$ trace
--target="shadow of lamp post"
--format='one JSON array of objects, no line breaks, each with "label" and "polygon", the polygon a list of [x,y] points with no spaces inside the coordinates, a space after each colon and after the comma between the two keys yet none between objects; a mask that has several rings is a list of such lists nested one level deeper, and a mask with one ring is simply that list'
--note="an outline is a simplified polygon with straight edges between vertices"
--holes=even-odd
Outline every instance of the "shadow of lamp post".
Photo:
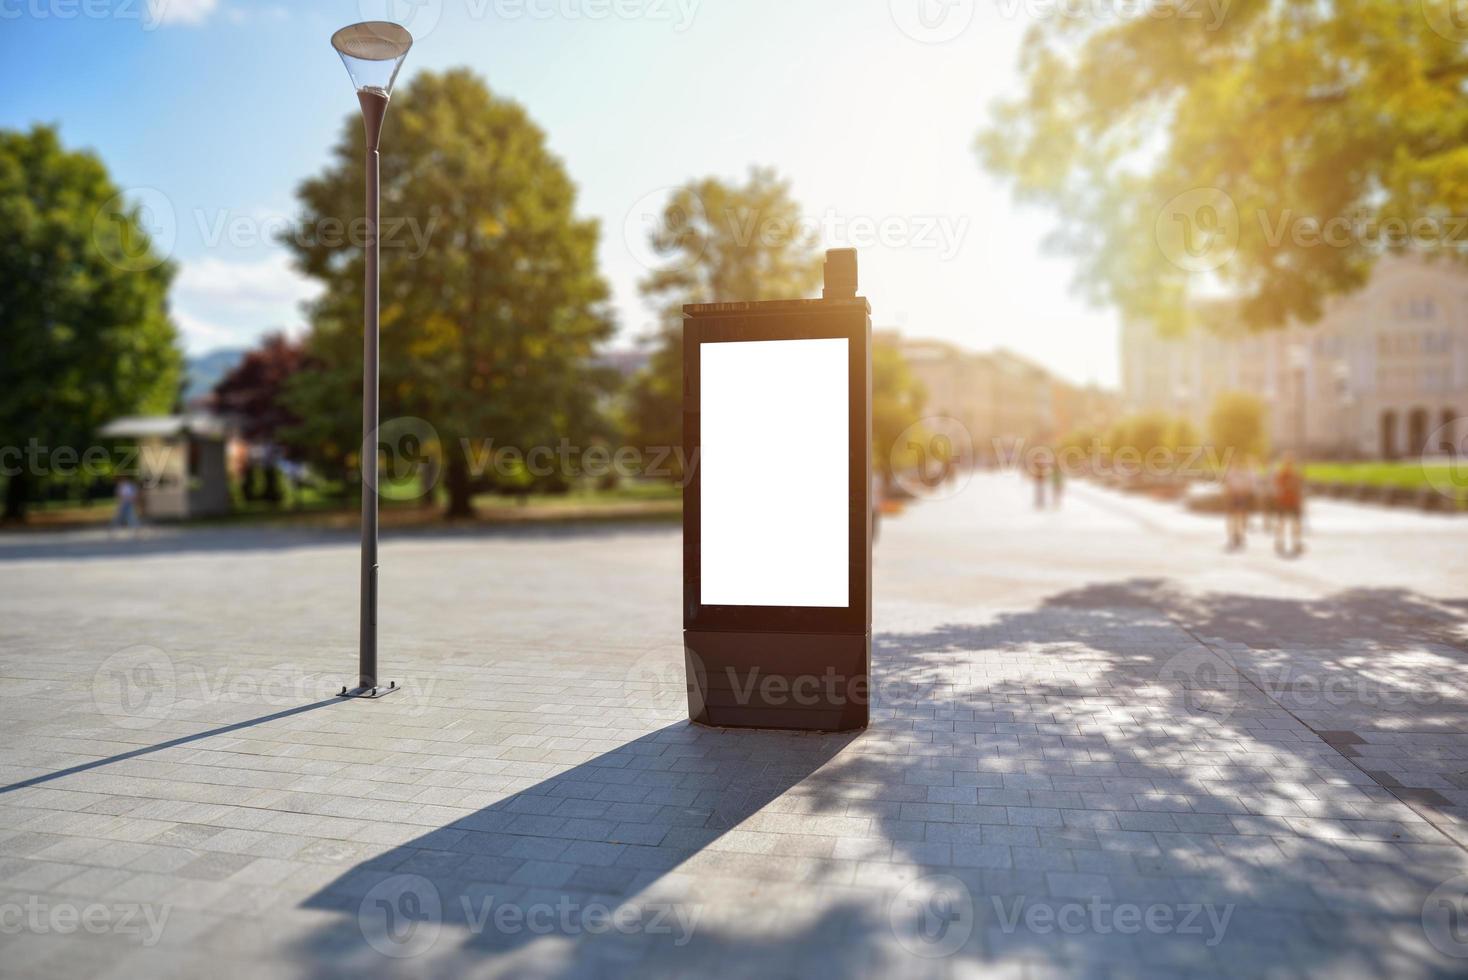
[{"label": "shadow of lamp post", "polygon": [[364,302],[363,439],[359,460],[362,478],[359,679],[355,689],[342,688],[343,697],[376,697],[396,689],[395,682],[379,689],[377,654],[378,564],[378,471],[379,307],[379,212],[380,208],[379,147],[381,132],[394,81],[412,42],[411,34],[399,24],[374,20],[343,27],[330,40],[343,62],[355,87],[363,116],[366,140],[366,226]]}]

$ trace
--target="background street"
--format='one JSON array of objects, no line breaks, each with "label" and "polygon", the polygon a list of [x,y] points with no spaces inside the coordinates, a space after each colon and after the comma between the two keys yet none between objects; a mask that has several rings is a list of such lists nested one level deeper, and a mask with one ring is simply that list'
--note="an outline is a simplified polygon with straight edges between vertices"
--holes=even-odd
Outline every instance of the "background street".
[{"label": "background street", "polygon": [[[334,532],[217,528],[9,535],[0,546],[0,906],[43,917],[49,928],[0,926],[0,974],[7,976],[520,976],[1132,976],[1216,974],[1454,976],[1468,971],[1468,943],[1451,907],[1468,886],[1468,520],[1312,501],[1306,555],[1285,561],[1256,528],[1246,553],[1224,554],[1222,520],[1076,483],[1059,511],[1036,512],[1021,477],[1000,473],[884,521],[876,550],[873,726],[857,737],[698,730],[687,725],[680,642],[680,533],[675,523],[398,532],[383,541],[381,663],[404,690],[372,703],[331,698],[356,669],[356,538]],[[96,906],[112,927],[93,931],[46,911]],[[146,914],[167,915],[152,936]]]}]

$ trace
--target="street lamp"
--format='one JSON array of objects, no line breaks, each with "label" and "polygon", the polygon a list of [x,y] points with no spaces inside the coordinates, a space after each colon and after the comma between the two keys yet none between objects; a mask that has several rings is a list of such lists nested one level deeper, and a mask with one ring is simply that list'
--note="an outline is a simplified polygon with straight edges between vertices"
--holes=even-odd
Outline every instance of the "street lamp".
[{"label": "street lamp", "polygon": [[379,214],[380,210],[379,147],[381,132],[394,81],[413,40],[408,31],[397,23],[372,21],[343,27],[330,40],[341,58],[355,87],[362,112],[366,138],[366,214],[364,303],[363,440],[360,456],[362,490],[359,661],[359,685],[350,691],[344,685],[341,694],[348,697],[376,697],[396,689],[395,682],[379,689],[377,657],[378,561],[378,496],[377,445],[379,369]]}]

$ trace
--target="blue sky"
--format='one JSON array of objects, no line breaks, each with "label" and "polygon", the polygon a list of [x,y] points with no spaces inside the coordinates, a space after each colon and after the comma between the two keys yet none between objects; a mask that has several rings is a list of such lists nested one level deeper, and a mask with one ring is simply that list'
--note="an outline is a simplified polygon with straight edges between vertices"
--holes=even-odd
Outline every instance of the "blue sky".
[{"label": "blue sky", "polygon": [[190,352],[247,343],[269,329],[302,329],[301,303],[315,287],[295,274],[270,232],[293,213],[297,182],[321,170],[344,117],[357,111],[345,71],[327,43],[334,28],[365,18],[404,22],[416,39],[399,85],[417,70],[466,65],[529,109],[581,188],[579,210],[602,221],[601,264],[614,289],[622,347],[650,328],[652,318],[635,291],[647,263],[641,221],[670,186],[704,174],[741,178],[752,164],[774,165],[786,178],[827,246],[861,245],[862,279],[877,324],[982,349],[1005,345],[1074,379],[1116,383],[1116,321],[1068,294],[1071,263],[1042,255],[1040,242],[1055,217],[1019,208],[978,166],[971,145],[991,100],[1016,86],[1015,61],[1021,33],[1055,6],[1034,0],[267,0],[0,0],[0,127],[57,122],[66,145],[98,151],[121,186],[147,205],[180,270],[172,306]]}]

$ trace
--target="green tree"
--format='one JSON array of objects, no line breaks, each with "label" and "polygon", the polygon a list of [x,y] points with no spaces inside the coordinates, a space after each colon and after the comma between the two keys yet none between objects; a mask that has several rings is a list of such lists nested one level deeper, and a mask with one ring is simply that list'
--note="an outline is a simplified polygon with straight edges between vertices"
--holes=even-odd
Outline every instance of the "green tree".
[{"label": "green tree", "polygon": [[[463,443],[522,451],[588,439],[603,428],[595,404],[606,379],[592,364],[594,349],[612,330],[606,285],[596,266],[598,225],[575,216],[575,186],[522,106],[495,95],[467,69],[420,73],[392,99],[382,143],[381,417],[417,417],[433,425],[444,457],[450,516],[470,514],[474,475]],[[354,114],[344,122],[329,171],[302,184],[297,193],[304,212],[300,229],[286,238],[301,269],[327,287],[313,308],[307,351],[322,367],[292,379],[286,403],[302,421],[290,438],[318,447],[318,464],[341,473],[354,463],[360,441],[360,404],[363,250],[348,232],[362,220],[364,171],[361,120]]]},{"label": "green tree", "polygon": [[1159,450],[1169,449],[1168,437],[1174,421],[1164,412],[1151,411],[1133,416],[1126,420],[1125,437],[1125,445],[1131,448],[1144,459]]},{"label": "green tree", "polygon": [[876,341],[872,347],[872,402],[873,468],[882,478],[884,486],[891,483],[895,465],[905,467],[919,462],[916,451],[898,443],[903,433],[920,420],[927,395],[925,387],[913,375],[898,345],[891,342]]},{"label": "green tree", "polygon": [[1221,452],[1245,457],[1264,458],[1269,452],[1268,421],[1268,409],[1263,401],[1252,395],[1240,392],[1219,394],[1211,411],[1208,427],[1210,441]]},{"label": "green tree", "polygon": [[980,157],[992,171],[1010,180],[1018,198],[1051,207],[1066,220],[1050,244],[1080,258],[1079,284],[1095,299],[1168,332],[1184,330],[1202,317],[1194,301],[1201,285],[1222,286],[1236,298],[1239,318],[1256,329],[1318,319],[1326,297],[1361,287],[1380,254],[1428,246],[1433,255],[1463,258],[1468,233],[1449,217],[1468,213],[1468,116],[1466,32],[1451,15],[1455,0],[1237,0],[1201,17],[1049,18],[1028,34],[1021,60],[1023,94],[996,106],[991,126],[979,138]]},{"label": "green tree", "polygon": [[638,446],[681,446],[682,308],[685,304],[803,298],[821,283],[823,254],[819,243],[802,230],[801,210],[790,194],[789,185],[768,168],[754,168],[742,186],[711,177],[689,182],[674,191],[649,239],[653,250],[666,261],[640,283],[641,294],[659,310],[660,326],[648,366],[633,379],[628,401],[629,435]]},{"label": "green tree", "polygon": [[[0,358],[0,446],[24,449],[29,445],[81,449],[101,425],[122,414],[169,411],[177,397],[181,360],[165,297],[175,270],[155,248],[147,226],[158,217],[127,201],[94,154],[64,150],[56,129],[39,125],[28,132],[0,131],[0,323],[4,323],[4,351]],[[23,458],[2,460],[7,478],[4,519],[22,520],[35,476]]]}]

